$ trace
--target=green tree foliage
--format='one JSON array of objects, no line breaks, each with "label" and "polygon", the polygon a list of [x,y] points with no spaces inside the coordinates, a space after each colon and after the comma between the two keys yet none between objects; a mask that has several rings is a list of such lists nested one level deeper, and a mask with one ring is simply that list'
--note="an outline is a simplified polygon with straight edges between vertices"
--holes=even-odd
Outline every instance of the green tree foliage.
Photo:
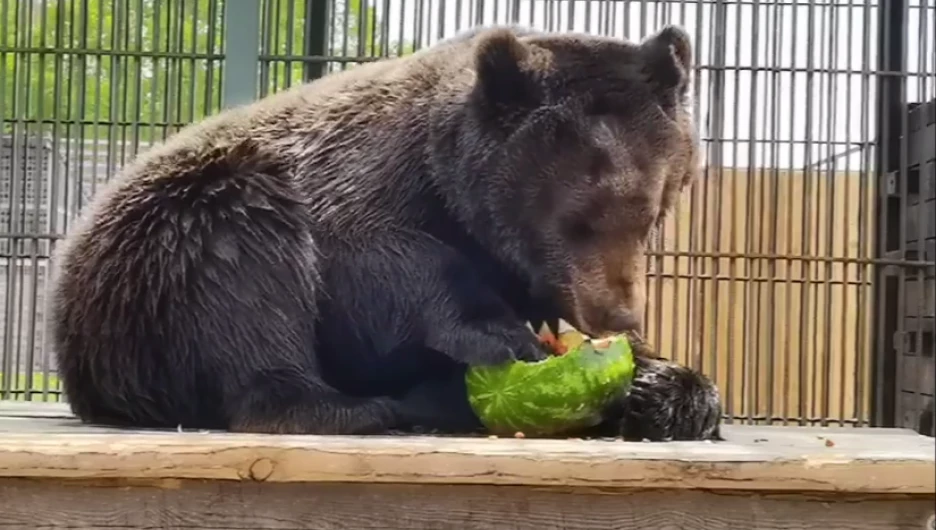
[{"label": "green tree foliage", "polygon": [[[0,105],[6,133],[15,127],[34,133],[53,133],[74,138],[92,138],[147,143],[164,137],[184,125],[220,109],[223,60],[224,0],[0,0]],[[276,91],[303,81],[309,75],[301,59],[306,55],[306,2],[302,0],[261,0],[260,94]],[[395,55],[412,51],[412,45],[390,42],[388,29],[372,0],[336,0],[327,22],[329,29],[327,54],[350,57]]]}]

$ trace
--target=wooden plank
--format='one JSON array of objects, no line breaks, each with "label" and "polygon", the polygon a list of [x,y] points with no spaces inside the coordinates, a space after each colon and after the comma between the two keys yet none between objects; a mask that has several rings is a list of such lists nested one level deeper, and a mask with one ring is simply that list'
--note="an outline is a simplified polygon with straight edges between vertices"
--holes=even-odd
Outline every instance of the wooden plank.
[{"label": "wooden plank", "polygon": [[[37,433],[44,432],[77,433],[167,432],[163,430],[144,431],[140,430],[129,431],[124,429],[84,424],[77,420],[66,403],[0,401],[0,433]],[[725,424],[723,433],[732,441],[740,443],[751,443],[769,436],[774,440],[783,440],[786,445],[794,445],[805,436],[823,434],[827,435],[859,433],[863,436],[898,435],[911,433],[909,429],[895,428],[880,428],[855,430],[855,428],[833,426],[822,428],[807,426],[785,426],[781,429],[755,426]],[[60,421],[47,421],[51,419]]]},{"label": "wooden plank", "polygon": [[0,418],[9,417],[46,418],[74,418],[69,406],[67,403],[59,402],[18,401],[0,400]]},{"label": "wooden plank", "polygon": [[616,488],[735,489],[787,491],[848,491],[868,493],[935,493],[936,446],[933,439],[897,429],[879,433],[867,429],[725,426],[726,442],[627,443],[603,440],[558,440],[373,436],[275,436],[206,432],[97,430],[60,418],[10,418],[0,442],[0,477],[15,478],[156,480],[174,479],[250,480],[264,482],[343,482],[565,486]]},{"label": "wooden plank", "polygon": [[874,247],[866,234],[874,234],[874,217],[862,214],[872,209],[877,192],[868,175],[857,172],[796,171],[728,167],[714,168],[682,197],[662,227],[662,250],[730,255],[739,257],[650,257],[651,271],[647,280],[647,337],[668,358],[700,369],[721,387],[728,416],[754,418],[765,423],[785,418],[815,422],[823,416],[834,422],[868,421],[870,406],[874,311],[870,269],[865,265],[819,262],[814,260],[745,258],[741,254],[866,258],[861,249]]},{"label": "wooden plank", "polygon": [[790,529],[927,530],[927,519],[933,516],[933,497],[889,496],[810,496],[669,491],[607,492],[599,491],[480,486],[440,486],[345,484],[280,484],[216,483],[181,481],[163,485],[110,488],[92,484],[44,484],[29,480],[0,480],[0,528],[132,529],[137,528],[212,529],[291,529],[482,530],[628,530],[687,529],[724,530],[735,529],[768,530]]}]

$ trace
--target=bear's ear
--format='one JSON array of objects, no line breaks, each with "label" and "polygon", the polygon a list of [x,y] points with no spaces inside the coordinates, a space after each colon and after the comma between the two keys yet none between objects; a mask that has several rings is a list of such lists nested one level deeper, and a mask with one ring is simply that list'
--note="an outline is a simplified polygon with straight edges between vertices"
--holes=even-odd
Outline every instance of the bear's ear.
[{"label": "bear's ear", "polygon": [[532,79],[524,66],[530,55],[528,47],[519,41],[514,33],[508,28],[490,29],[478,36],[475,52],[475,64],[477,79],[477,87],[480,91],[484,104],[494,107],[530,106],[530,100],[535,97],[531,84]]},{"label": "bear's ear", "polygon": [[667,26],[643,40],[640,45],[644,60],[644,71],[648,77],[648,81],[657,88],[664,91],[676,91],[681,94],[686,91],[692,68],[692,44],[689,35],[681,28],[677,26]]}]

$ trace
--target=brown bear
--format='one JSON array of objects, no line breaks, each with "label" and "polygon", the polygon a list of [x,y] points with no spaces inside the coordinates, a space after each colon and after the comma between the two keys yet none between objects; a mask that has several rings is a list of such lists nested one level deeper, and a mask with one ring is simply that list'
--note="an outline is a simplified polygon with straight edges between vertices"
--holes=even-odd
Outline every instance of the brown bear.
[{"label": "brown bear", "polygon": [[[76,415],[88,422],[134,426],[211,428],[268,433],[373,433],[445,420],[446,410],[426,414],[427,389],[469,365],[543,358],[544,350],[524,322],[561,318],[594,335],[639,328],[645,247],[650,233],[697,171],[698,145],[686,101],[691,63],[691,45],[684,31],[669,26],[638,44],[598,36],[540,33],[507,28],[480,29],[409,56],[360,66],[222,113],[191,126],[136,159],[94,199],[59,249],[53,299],[53,340],[68,401]],[[652,381],[668,375],[655,400],[614,416],[667,418],[649,430],[664,438],[686,430],[690,437],[710,435],[718,398],[697,373],[643,360]]]}]

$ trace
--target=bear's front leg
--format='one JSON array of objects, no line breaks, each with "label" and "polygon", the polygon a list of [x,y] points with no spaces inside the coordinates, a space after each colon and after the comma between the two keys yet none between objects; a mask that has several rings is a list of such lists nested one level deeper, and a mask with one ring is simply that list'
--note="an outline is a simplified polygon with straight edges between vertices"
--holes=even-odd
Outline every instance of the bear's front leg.
[{"label": "bear's front leg", "polygon": [[323,273],[326,296],[320,306],[319,338],[332,361],[331,373],[360,387],[397,386],[380,378],[399,378],[402,372],[410,382],[421,380],[431,369],[428,359],[444,357],[463,365],[498,364],[520,359],[530,361],[544,359],[547,353],[534,334],[466,258],[447,245],[427,234],[415,231],[368,233],[362,238],[326,243],[327,266]]},{"label": "bear's front leg", "polygon": [[675,441],[721,440],[720,423],[722,410],[719,392],[714,384],[703,375],[689,368],[665,359],[635,355],[635,376],[628,393],[605,410],[605,422],[589,430],[585,435],[622,437],[628,440]]},{"label": "bear's front leg", "polygon": [[453,248],[425,234],[420,237],[411,234],[407,241],[394,241],[393,247],[410,247],[406,261],[396,264],[410,280],[408,290],[396,293],[396,306],[405,305],[419,314],[416,318],[424,331],[424,346],[465,365],[488,365],[505,363],[516,360],[531,361],[544,360],[549,353],[525,322],[496,291],[470,262]]},{"label": "bear's front leg", "polygon": [[425,347],[441,352],[454,360],[467,365],[493,365],[517,360],[528,361],[538,361],[547,358],[548,351],[525,321],[487,284],[466,259],[450,250],[443,253],[440,249],[436,263],[438,268],[434,277],[434,290],[429,297],[434,303],[426,304],[423,316],[426,332]]},{"label": "bear's front leg", "polygon": [[479,321],[463,320],[440,322],[428,332],[426,347],[439,351],[459,362],[469,365],[493,365],[518,360],[534,362],[545,359],[548,355],[547,350],[527,326],[513,318],[496,319],[492,318]]}]

